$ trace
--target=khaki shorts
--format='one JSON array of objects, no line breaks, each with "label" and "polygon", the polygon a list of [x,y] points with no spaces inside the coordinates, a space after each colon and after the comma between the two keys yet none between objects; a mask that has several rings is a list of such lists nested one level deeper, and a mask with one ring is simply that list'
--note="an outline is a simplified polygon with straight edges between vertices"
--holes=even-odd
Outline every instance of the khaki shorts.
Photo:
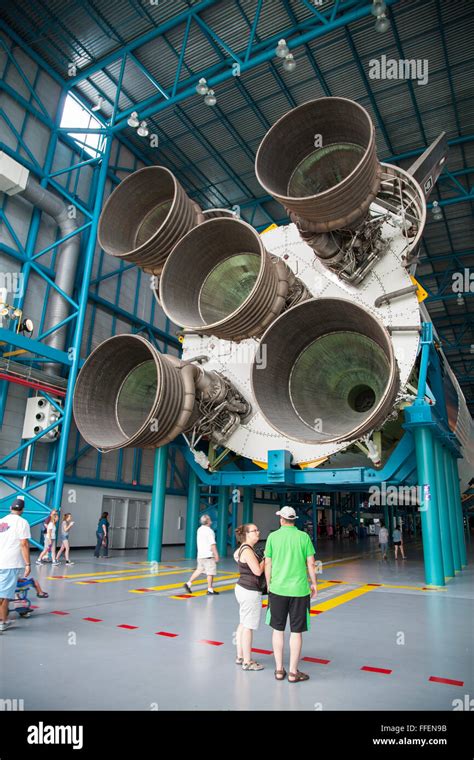
[{"label": "khaki shorts", "polygon": [[214,558],[198,558],[197,563],[197,569],[202,573],[208,576],[216,576],[216,562]]},{"label": "khaki shorts", "polygon": [[258,591],[245,589],[238,584],[235,585],[235,595],[239,604],[240,620],[240,624],[249,629],[253,630],[257,630],[259,626],[262,606],[262,593]]}]

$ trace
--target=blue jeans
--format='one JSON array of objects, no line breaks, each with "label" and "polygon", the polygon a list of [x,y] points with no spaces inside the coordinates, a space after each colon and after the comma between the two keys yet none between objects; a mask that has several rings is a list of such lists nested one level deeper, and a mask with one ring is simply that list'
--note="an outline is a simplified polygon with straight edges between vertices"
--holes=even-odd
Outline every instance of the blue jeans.
[{"label": "blue jeans", "polygon": [[103,548],[103,556],[108,556],[108,535],[105,539],[105,545],[103,545],[104,537],[103,533],[96,533],[97,539],[97,543],[94,554],[95,557],[100,557],[101,548]]}]

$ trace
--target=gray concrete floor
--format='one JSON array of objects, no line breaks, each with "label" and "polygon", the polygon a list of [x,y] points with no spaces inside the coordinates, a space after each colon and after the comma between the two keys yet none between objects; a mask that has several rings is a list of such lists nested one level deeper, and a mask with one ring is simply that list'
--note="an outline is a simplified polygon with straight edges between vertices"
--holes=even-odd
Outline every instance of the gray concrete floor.
[{"label": "gray concrete floor", "polygon": [[[474,590],[472,563],[443,590],[425,590],[421,549],[418,544],[407,545],[408,559],[381,563],[374,538],[356,543],[319,541],[317,557],[324,563],[319,579],[321,590],[313,606],[323,605],[323,612],[311,616],[312,630],[304,635],[303,656],[330,662],[303,661],[300,668],[310,675],[310,681],[296,685],[273,680],[274,658],[268,654],[254,654],[266,669],[260,672],[244,672],[234,664],[233,635],[239,619],[233,589],[224,590],[216,599],[204,595],[186,599],[172,597],[184,593],[182,585],[194,563],[183,559],[183,547],[166,547],[161,565],[151,578],[145,552],[113,552],[108,560],[95,560],[89,550],[72,551],[73,567],[33,566],[33,573],[50,595],[45,601],[29,595],[37,608],[29,620],[11,616],[16,625],[0,636],[0,699],[24,699],[24,710],[453,710],[453,701],[474,693],[472,620]],[[256,648],[271,651],[271,630],[262,622],[253,640]],[[235,564],[228,558],[220,563],[218,576],[235,573]],[[367,584],[381,584],[354,598],[345,596]],[[136,592],[136,590],[179,584],[178,588]],[[429,681],[431,677],[459,681],[462,685]],[[225,587],[235,583],[235,578],[216,582]],[[365,671],[363,667],[385,669],[392,673]],[[171,638],[157,632],[178,634]]]}]

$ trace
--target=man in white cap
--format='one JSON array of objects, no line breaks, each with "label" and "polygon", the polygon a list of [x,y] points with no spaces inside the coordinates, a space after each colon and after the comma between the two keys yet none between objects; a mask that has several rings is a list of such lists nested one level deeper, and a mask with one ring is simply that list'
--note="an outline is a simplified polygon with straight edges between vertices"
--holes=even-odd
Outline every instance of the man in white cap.
[{"label": "man in white cap", "polygon": [[26,577],[31,573],[29,550],[29,540],[31,536],[29,523],[21,516],[24,508],[24,500],[16,498],[10,507],[10,514],[0,519],[0,632],[4,632],[12,624],[8,619],[8,608],[9,600],[14,599],[18,579],[21,575]]},{"label": "man in white cap", "polygon": [[[284,634],[288,616],[290,620],[290,662],[288,681],[294,683],[308,680],[310,676],[298,670],[302,646],[302,633],[310,629],[310,600],[317,595],[316,571],[314,554],[315,550],[309,535],[296,527],[295,522],[297,515],[293,507],[285,506],[276,513],[280,518],[280,529],[270,534],[267,540],[265,550],[265,572],[268,589],[268,608],[266,621],[273,629],[272,641],[276,667],[275,672],[275,680],[284,680],[287,674],[283,666]],[[309,574],[311,584],[307,582]]]}]

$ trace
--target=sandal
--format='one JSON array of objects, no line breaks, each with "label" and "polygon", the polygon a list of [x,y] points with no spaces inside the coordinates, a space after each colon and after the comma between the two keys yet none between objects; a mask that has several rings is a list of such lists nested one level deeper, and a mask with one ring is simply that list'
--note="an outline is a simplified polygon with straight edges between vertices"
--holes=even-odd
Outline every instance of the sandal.
[{"label": "sandal", "polygon": [[[295,673],[290,672],[288,675],[288,679],[289,683],[295,683],[304,681],[309,680],[309,675],[303,673],[299,671]],[[292,676],[294,680],[290,680],[290,676]]]},{"label": "sandal", "polygon": [[40,598],[48,598],[49,596],[49,594],[45,592],[41,592],[43,593],[37,593],[37,597]]},{"label": "sandal", "polygon": [[250,663],[242,663],[242,670],[249,671],[259,671],[264,669],[264,666],[252,660]]},{"label": "sandal", "polygon": [[243,658],[244,657],[236,657],[235,662],[236,665],[242,665],[244,661]]},{"label": "sandal", "polygon": [[284,680],[287,674],[286,670],[284,668],[281,670],[275,670],[274,672],[274,676],[277,681],[281,681]]}]

